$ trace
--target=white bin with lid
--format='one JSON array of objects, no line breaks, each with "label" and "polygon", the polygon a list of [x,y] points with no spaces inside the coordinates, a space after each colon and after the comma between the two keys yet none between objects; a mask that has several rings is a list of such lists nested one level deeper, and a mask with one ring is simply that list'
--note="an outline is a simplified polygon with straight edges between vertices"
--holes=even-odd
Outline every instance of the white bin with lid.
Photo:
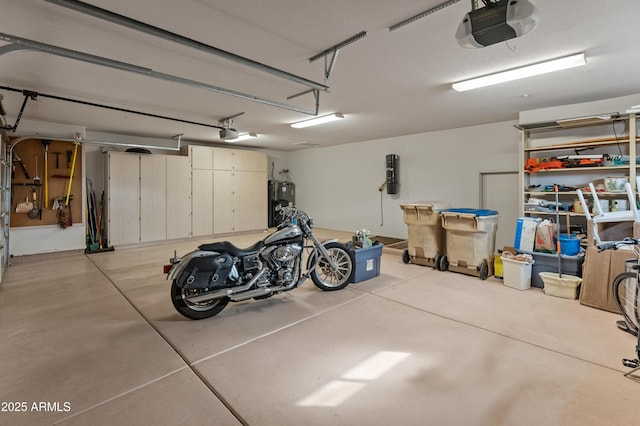
[{"label": "white bin with lid", "polygon": [[503,285],[520,290],[527,290],[531,288],[532,265],[534,261],[521,261],[506,257],[501,257],[503,264]]}]

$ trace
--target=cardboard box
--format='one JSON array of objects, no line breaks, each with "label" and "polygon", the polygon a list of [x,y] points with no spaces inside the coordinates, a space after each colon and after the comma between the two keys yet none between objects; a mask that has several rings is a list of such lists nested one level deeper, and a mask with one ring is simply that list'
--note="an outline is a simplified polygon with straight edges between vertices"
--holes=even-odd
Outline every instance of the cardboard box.
[{"label": "cardboard box", "polygon": [[533,251],[536,237],[536,229],[541,220],[540,218],[525,217],[517,218],[514,247],[519,250],[529,251]]},{"label": "cardboard box", "polygon": [[[640,236],[640,223],[627,221],[625,222],[608,222],[598,223],[598,233],[601,241],[613,241],[622,240],[627,237],[636,237]],[[587,220],[587,242],[589,246],[595,246],[594,238],[594,234],[592,220]]]},{"label": "cardboard box", "polygon": [[583,277],[582,288],[580,294],[580,303],[584,305],[616,313],[620,313],[616,305],[612,290],[612,285],[617,275],[625,271],[625,260],[635,258],[633,251],[623,249],[598,252],[598,248],[592,245],[587,247],[585,261],[583,267]]}]

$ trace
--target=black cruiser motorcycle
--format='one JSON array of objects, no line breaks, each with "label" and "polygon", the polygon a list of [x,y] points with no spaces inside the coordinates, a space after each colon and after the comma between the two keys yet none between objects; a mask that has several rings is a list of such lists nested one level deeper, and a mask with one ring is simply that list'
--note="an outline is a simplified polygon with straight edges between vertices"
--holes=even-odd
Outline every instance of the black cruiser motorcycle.
[{"label": "black cruiser motorcycle", "polygon": [[[252,299],[263,299],[298,287],[310,276],[316,286],[325,291],[341,290],[351,282],[355,269],[354,255],[345,245],[332,240],[320,242],[312,231],[313,221],[306,213],[293,206],[286,206],[278,209],[283,221],[274,233],[248,248],[239,248],[227,241],[204,244],[182,257],[174,256],[164,268],[168,279],[172,280],[171,299],[176,310],[185,317],[195,320],[211,317],[221,312],[230,301],[236,302]],[[309,253],[304,274],[302,265],[305,252]]]}]

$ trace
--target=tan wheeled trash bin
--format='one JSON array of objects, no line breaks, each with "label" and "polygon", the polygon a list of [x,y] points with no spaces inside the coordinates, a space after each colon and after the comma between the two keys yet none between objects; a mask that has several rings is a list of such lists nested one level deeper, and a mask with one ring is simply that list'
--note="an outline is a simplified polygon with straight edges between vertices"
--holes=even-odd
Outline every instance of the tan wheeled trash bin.
[{"label": "tan wheeled trash bin", "polygon": [[404,214],[404,221],[408,227],[408,247],[403,253],[402,258],[405,263],[413,263],[421,265],[434,267],[439,270],[441,261],[446,254],[444,236],[441,220],[440,211],[452,207],[449,203],[438,201],[423,201],[419,202],[400,205]]},{"label": "tan wheeled trash bin", "polygon": [[493,262],[495,250],[495,241],[499,215],[497,211],[465,208],[453,208],[441,212],[443,226],[445,233],[445,241],[447,253],[443,263],[448,263],[448,270],[480,277],[483,280],[493,274]]}]

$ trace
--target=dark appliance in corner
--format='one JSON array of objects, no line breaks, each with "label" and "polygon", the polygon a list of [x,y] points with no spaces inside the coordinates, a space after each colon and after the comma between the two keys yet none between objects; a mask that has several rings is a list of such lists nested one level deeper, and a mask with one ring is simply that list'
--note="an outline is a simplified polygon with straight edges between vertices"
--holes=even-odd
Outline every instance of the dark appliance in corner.
[{"label": "dark appliance in corner", "polygon": [[284,205],[295,204],[295,185],[293,182],[273,180],[268,180],[268,205],[269,209],[268,214],[268,227],[276,227],[282,222],[276,211],[276,207],[279,205]]}]

